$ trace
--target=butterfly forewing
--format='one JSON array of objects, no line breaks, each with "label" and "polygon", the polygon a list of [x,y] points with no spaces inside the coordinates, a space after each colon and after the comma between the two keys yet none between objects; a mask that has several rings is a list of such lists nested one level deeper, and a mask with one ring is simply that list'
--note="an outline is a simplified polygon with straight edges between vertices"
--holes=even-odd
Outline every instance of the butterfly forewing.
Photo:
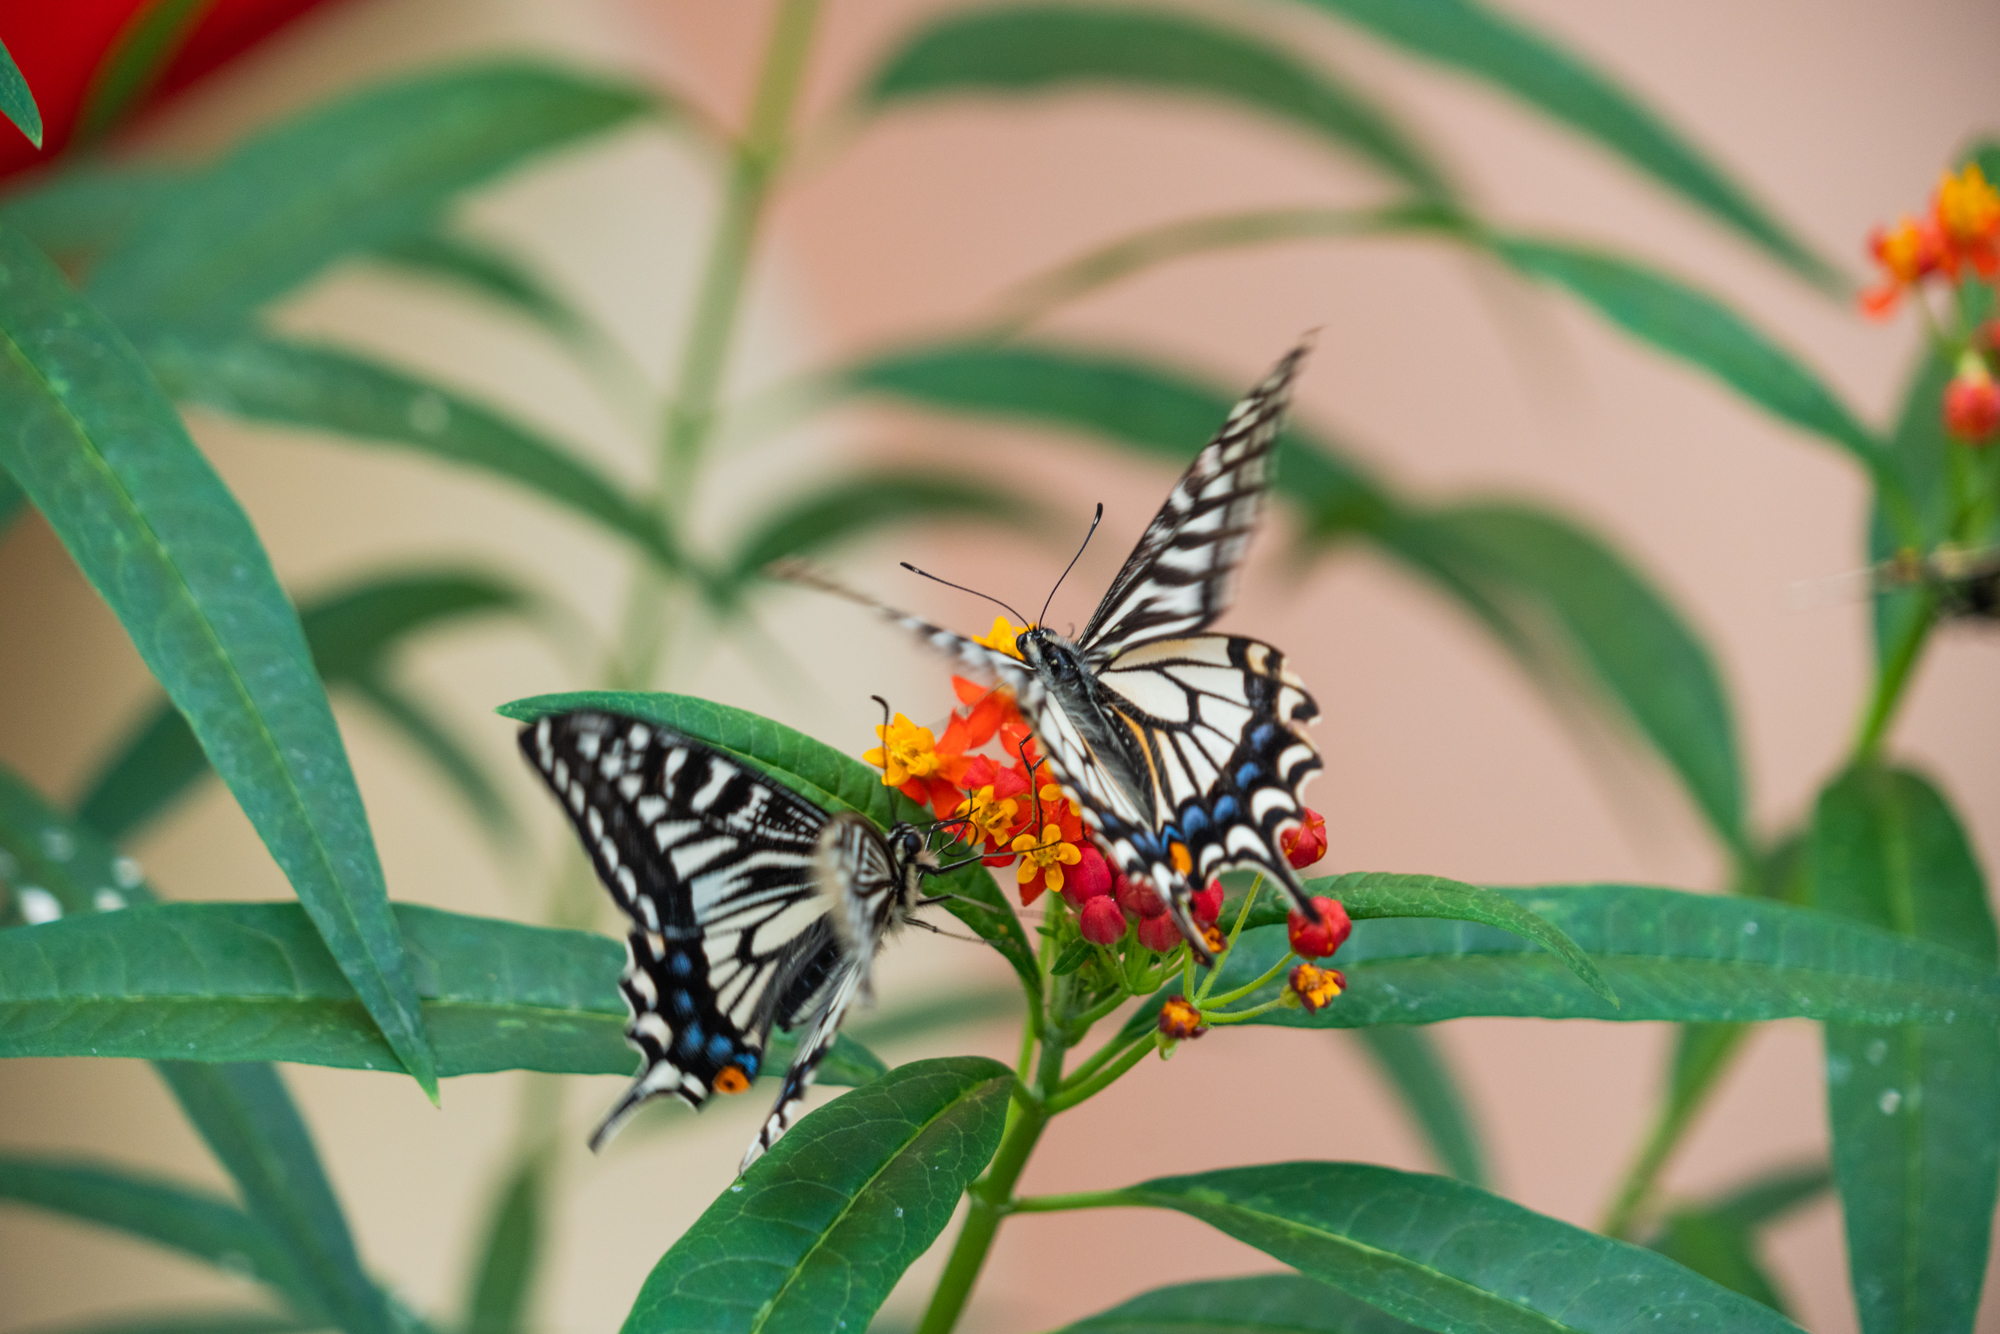
[{"label": "butterfly forewing", "polygon": [[859,815],[830,816],[797,794],[692,738],[622,715],[588,711],[547,717],[523,729],[521,747],[569,814],[603,883],[632,921],[622,991],[633,1014],[626,1035],[644,1058],[640,1073],[592,1141],[600,1145],[646,1098],[671,1092],[698,1108],[714,1091],[741,1092],[759,1072],[771,1027],[809,1023],[777,1104],[745,1164],[782,1132],[829,1046],[847,1002],[898,908],[896,867],[879,834]]}]

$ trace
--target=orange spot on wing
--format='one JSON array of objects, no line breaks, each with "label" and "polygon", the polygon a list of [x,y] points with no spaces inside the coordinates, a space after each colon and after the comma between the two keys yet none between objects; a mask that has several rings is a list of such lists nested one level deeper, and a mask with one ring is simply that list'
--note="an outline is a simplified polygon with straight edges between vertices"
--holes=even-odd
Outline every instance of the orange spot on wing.
[{"label": "orange spot on wing", "polygon": [[1191,854],[1185,844],[1175,840],[1169,847],[1170,857],[1175,869],[1183,875],[1190,873],[1192,866]]},{"label": "orange spot on wing", "polygon": [[751,1081],[744,1070],[740,1066],[733,1064],[722,1069],[716,1076],[713,1087],[715,1092],[728,1095],[741,1093],[749,1089]]}]

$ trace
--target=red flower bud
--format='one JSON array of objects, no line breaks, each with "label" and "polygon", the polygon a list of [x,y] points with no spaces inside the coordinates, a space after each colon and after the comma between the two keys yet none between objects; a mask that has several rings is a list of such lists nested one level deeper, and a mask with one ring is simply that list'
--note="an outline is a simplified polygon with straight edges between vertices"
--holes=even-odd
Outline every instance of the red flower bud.
[{"label": "red flower bud", "polygon": [[1158,1031],[1173,1041],[1185,1040],[1200,1036],[1207,1031],[1207,1026],[1201,1022],[1201,1015],[1194,1005],[1181,996],[1171,996],[1164,1002],[1159,1016]]},{"label": "red flower bud", "polygon": [[1141,918],[1157,917],[1166,911],[1166,904],[1148,880],[1119,873],[1114,881],[1114,892],[1121,907]]},{"label": "red flower bud", "polygon": [[1094,844],[1086,842],[1080,848],[1080,860],[1066,871],[1061,892],[1072,908],[1081,909],[1092,899],[1109,895],[1112,889],[1112,873],[1102,854]]},{"label": "red flower bud", "polygon": [[1307,808],[1302,810],[1301,821],[1280,837],[1280,849],[1294,869],[1303,869],[1314,864],[1325,855],[1328,845],[1324,819],[1319,813]]},{"label": "red flower bud", "polygon": [[1194,920],[1203,925],[1212,925],[1218,921],[1224,898],[1224,892],[1219,880],[1211,879],[1205,888],[1193,894],[1190,903]]},{"label": "red flower bud", "polygon": [[1324,958],[1333,955],[1351,934],[1351,921],[1339,901],[1317,896],[1311,902],[1318,915],[1318,921],[1295,909],[1288,915],[1288,940],[1293,952],[1303,958]]},{"label": "red flower bud", "polygon": [[1300,1005],[1309,1014],[1316,1012],[1341,994],[1345,987],[1344,975],[1338,970],[1326,969],[1303,963],[1292,969],[1289,975],[1290,990],[1297,996]]},{"label": "red flower bud", "polygon": [[1155,916],[1143,917],[1139,920],[1137,932],[1138,940],[1144,947],[1157,953],[1167,953],[1182,943],[1182,937],[1172,918],[1163,913]]},{"label": "red flower bud", "polygon": [[1079,931],[1084,939],[1096,945],[1112,946],[1124,937],[1127,927],[1127,920],[1123,911],[1109,895],[1101,894],[1090,898],[1084,903],[1079,914]]},{"label": "red flower bud", "polygon": [[2000,425],[2000,391],[1982,358],[1969,352],[1960,361],[1957,372],[1945,389],[1943,411],[1946,428],[1953,437],[1968,444],[1985,443]]}]

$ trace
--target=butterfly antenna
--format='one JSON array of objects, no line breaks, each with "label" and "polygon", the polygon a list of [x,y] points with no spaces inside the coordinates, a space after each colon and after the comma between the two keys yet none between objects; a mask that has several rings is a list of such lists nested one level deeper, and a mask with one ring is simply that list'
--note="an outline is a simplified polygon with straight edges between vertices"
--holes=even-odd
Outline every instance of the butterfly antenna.
[{"label": "butterfly antenna", "polygon": [[1007,611],[1026,625],[1026,618],[1008,604],[992,596],[947,580],[923,570],[907,562],[898,562],[904,569],[959,591],[963,591],[993,603]]},{"label": "butterfly antenna", "polygon": [[1101,502],[1096,505],[1095,515],[1082,543],[1068,565],[1051,590],[1038,623],[1045,623],[1047,613],[1056,593],[1083,553],[1102,520],[1104,507]]}]

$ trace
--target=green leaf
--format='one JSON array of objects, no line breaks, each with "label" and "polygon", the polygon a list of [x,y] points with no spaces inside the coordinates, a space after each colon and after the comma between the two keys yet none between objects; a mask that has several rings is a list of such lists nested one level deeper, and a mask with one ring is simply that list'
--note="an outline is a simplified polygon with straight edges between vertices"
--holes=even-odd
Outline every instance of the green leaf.
[{"label": "green leaf", "polygon": [[1419,193],[1444,196],[1453,192],[1439,164],[1386,112],[1355,89],[1241,28],[1210,23],[1188,14],[1091,5],[1016,4],[939,17],[913,34],[869,77],[863,97],[878,109],[927,98],[966,94],[1031,95],[1070,88],[1121,87],[1173,95],[1213,98],[1282,123],[1357,155]]},{"label": "green leaf", "polygon": [[[2000,1176],[2000,1039],[1989,1026],[1829,1027],[1826,1034],[1828,1097],[1834,1167],[1843,1203],[1853,1290],[1865,1333],[1972,1330],[1977,1312]],[[1959,823],[1942,795],[1915,773],[1868,768],[1847,772],[1822,794],[1815,814],[1810,854],[1814,901],[1823,909],[1936,946],[1947,955],[1990,970],[2000,952],[1982,873]]]},{"label": "green leaf", "polygon": [[[691,735],[775,778],[829,812],[857,811],[885,830],[900,820],[927,825],[932,817],[895,789],[883,786],[881,772],[808,736],[761,716],[697,698],[664,693],[577,692],[520,699],[497,710],[504,716],[523,723],[577,709],[595,709],[632,715]],[[945,907],[995,947],[1010,962],[1031,997],[1039,998],[1041,981],[1035,952],[1012,909],[985,868],[975,863],[927,881],[929,893],[948,895]]]},{"label": "green leaf", "polygon": [[[0,1056],[91,1056],[220,1061],[273,1060],[356,1069],[394,1069],[394,1058],[297,904],[200,903],[159,905],[54,922],[28,930],[0,932]],[[626,959],[621,944],[607,937],[396,905],[444,1075],[524,1069],[573,1074],[630,1074],[638,1059],[622,1038],[628,1012],[615,984]],[[865,1083],[886,1068],[870,1052],[844,1037],[821,1068],[821,1083]],[[790,1044],[773,1040],[764,1068],[781,1073],[789,1059]]]},{"label": "green leaf", "polygon": [[1166,1208],[1183,1212],[1393,1316],[1436,1330],[1614,1334],[1679,1334],[1720,1329],[1795,1334],[1797,1328],[1768,1309],[1700,1278],[1655,1252],[1592,1234],[1450,1179],[1407,1173],[1364,1163],[1291,1162],[1160,1179],[1072,1200],[1097,1206]]},{"label": "green leaf", "polygon": [[[1523,907],[1513,895],[1434,876],[1364,872],[1354,872],[1307,881],[1309,892],[1338,900],[1354,922],[1380,918],[1441,919],[1496,927],[1522,940],[1532,941],[1559,957],[1568,969],[1613,1008],[1618,1005],[1618,998],[1583,948],[1534,909]],[[1288,901],[1275,894],[1263,897],[1246,920],[1247,927],[1285,925],[1291,910]],[[1235,920],[1226,904],[1223,920]]]},{"label": "green leaf", "polygon": [[1709,652],[1685,621],[1639,572],[1593,536],[1549,513],[1519,505],[1486,504],[1451,507],[1428,515],[1425,522],[1471,549],[1468,566],[1491,580],[1500,596],[1517,595],[1557,623],[1566,643],[1678,776],[1718,837],[1738,854],[1747,855],[1743,789],[1732,712]]},{"label": "green leaf", "polygon": [[745,536],[728,564],[723,586],[736,587],[754,578],[766,565],[785,557],[819,552],[897,524],[957,518],[1028,530],[1044,527],[1049,516],[1047,508],[1001,483],[967,476],[964,472],[899,467],[868,470],[836,479],[795,499],[757,521],[757,527]]},{"label": "green leaf", "polygon": [[444,231],[431,231],[395,237],[372,252],[375,259],[414,274],[431,278],[468,290],[512,310],[562,339],[573,339],[588,333],[587,322],[568,302],[554,292],[513,255],[487,242]]},{"label": "green leaf", "polygon": [[[472,616],[527,613],[536,607],[534,596],[494,576],[472,570],[409,570],[345,587],[315,599],[300,611],[300,623],[323,683],[359,690],[444,770],[484,819],[505,811],[483,774],[427,715],[381,680],[388,658],[414,635]],[[182,715],[162,703],[128,732],[126,740],[100,767],[78,804],[79,817],[109,840],[121,840],[163,812],[209,770],[207,761]]]},{"label": "green leaf", "polygon": [[4,470],[0,470],[0,538],[4,538],[11,525],[27,508],[27,496]]},{"label": "green leaf", "polygon": [[0,232],[0,405],[10,424],[0,436],[0,462],[20,483],[124,626],[146,664],[190,722],[208,755],[294,888],[405,1068],[432,1094],[436,1078],[377,857],[343,745],[296,617],[246,516],[187,435],[120,334],[72,291],[49,262],[18,237]]},{"label": "green leaf", "polygon": [[85,144],[102,138],[143,103],[190,34],[213,4],[213,0],[150,0],[135,9],[97,65],[79,111],[74,134],[76,143]]},{"label": "green leaf", "polygon": [[67,164],[8,196],[0,206],[0,223],[20,232],[44,252],[62,260],[90,256],[114,243],[136,219],[183,179],[181,172],[147,166]]},{"label": "green leaf", "polygon": [[921,1000],[895,1005],[888,1005],[847,1022],[857,1040],[874,1047],[903,1042],[966,1025],[1002,1020],[1017,1024],[1022,1014],[1022,999],[1018,988],[990,985],[967,991],[925,995]]},{"label": "green leaf", "polygon": [[305,1125],[275,1070],[265,1065],[161,1061],[157,1068],[217,1158],[235,1181],[251,1216],[288,1252],[301,1290],[345,1334],[390,1334],[398,1328],[385,1297],[365,1273],[344,1216]]},{"label": "green leaf", "polygon": [[1426,1327],[1403,1322],[1324,1283],[1294,1274],[1270,1274],[1170,1286],[1152,1290],[1110,1309],[1063,1327],[1057,1334],[1255,1334],[1417,1334]]},{"label": "green leaf", "polygon": [[27,83],[8,49],[0,43],[0,112],[19,129],[38,151],[43,145],[43,126],[39,109]]},{"label": "green leaf", "polygon": [[532,1290],[542,1247],[542,1219],[547,1201],[551,1163],[546,1153],[532,1152],[523,1156],[509,1173],[489,1218],[467,1296],[463,1334],[518,1334],[527,1327]]},{"label": "green leaf", "polygon": [[152,902],[156,897],[136,862],[125,856],[95,831],[53,807],[13,771],[0,764],[0,891],[8,895],[0,905],[0,925],[44,922],[67,916],[86,916]]},{"label": "green leaf", "polygon": [[[1905,390],[1888,453],[1918,519],[1915,534],[1899,533],[1879,494],[1874,500],[1868,557],[1871,564],[1888,561],[1908,546],[1926,553],[1949,537],[1952,515],[1948,464],[1952,445],[1943,427],[1942,400],[1954,368],[1932,348],[1919,357]],[[1914,588],[1872,592],[1872,615],[1878,664],[1888,663],[1895,645],[1914,629],[1910,622],[1930,614],[1928,603]]]},{"label": "green leaf", "polygon": [[1484,1149],[1468,1103],[1442,1052],[1424,1029],[1398,1025],[1383,1025],[1357,1030],[1364,1047],[1421,1132],[1433,1157],[1448,1174],[1483,1189],[1488,1183]]},{"label": "green leaf", "polygon": [[1600,144],[1675,193],[1739,231],[1787,267],[1832,294],[1844,293],[1847,284],[1837,271],[1750,198],[1744,190],[1648,108],[1574,53],[1476,0],[1300,0],[1356,24],[1409,51],[1489,83]]},{"label": "green leaf", "polygon": [[542,154],[633,120],[654,104],[643,91],[527,61],[497,59],[372,86],[259,134],[158,203],[94,269],[89,290],[111,317],[128,327],[239,324],[257,308],[297,288],[334,262],[428,230],[454,198]]},{"label": "green leaf", "polygon": [[623,1328],[629,1334],[677,1331],[863,1330],[902,1273],[943,1232],[965,1187],[983,1170],[998,1144],[1014,1079],[1007,1067],[981,1057],[916,1061],[811,1113],[785,1135],[670,1248],[649,1275]]},{"label": "green leaf", "polygon": [[306,1334],[326,1327],[324,1320],[307,1316],[231,1310],[172,1312],[149,1315],[134,1315],[38,1330],[36,1334]]},{"label": "green leaf", "polygon": [[[1813,910],[1764,901],[1617,885],[1487,891],[1545,919],[1587,953],[1619,996],[1615,1009],[1579,981],[1562,960],[1521,936],[1468,921],[1360,920],[1336,960],[1350,982],[1344,994],[1314,1017],[1286,1008],[1261,1016],[1257,1022],[1318,1028],[1435,1022],[1476,1015],[1676,1022],[1750,1022],[1794,1016],[1854,1023],[1936,1023],[1984,1032],[2000,1014],[2000,973],[1952,951]],[[1223,962],[1219,989],[1249,983],[1289,951],[1282,927],[1270,926],[1247,932]],[[1330,882],[1308,882],[1315,893],[1328,893]]]},{"label": "green leaf", "polygon": [[399,447],[509,481],[627,538],[669,569],[683,563],[660,519],[610,480],[562,447],[505,416],[442,387],[355,354],[248,331],[169,333],[148,340],[143,350],[149,367],[171,397],[244,419],[328,432],[361,443]]},{"label": "green leaf", "polygon": [[1803,1169],[1789,1169],[1758,1180],[1723,1197],[1675,1210],[1647,1245],[1714,1281],[1788,1315],[1780,1294],[1767,1273],[1759,1253],[1758,1229],[1823,1192],[1831,1183],[1831,1174],[1824,1165]]},{"label": "green leaf", "polygon": [[277,1244],[263,1224],[224,1198],[120,1168],[80,1160],[0,1156],[0,1200],[37,1207],[87,1223],[115,1229],[269,1285],[290,1299],[312,1301],[310,1291],[304,1291],[287,1252]]},{"label": "green leaf", "polygon": [[522,832],[507,802],[484,769],[451,730],[422,703],[376,674],[357,676],[351,683],[352,690],[386,719],[414,749],[431,763],[440,778],[456,793],[489,836],[504,845],[518,845]]}]

